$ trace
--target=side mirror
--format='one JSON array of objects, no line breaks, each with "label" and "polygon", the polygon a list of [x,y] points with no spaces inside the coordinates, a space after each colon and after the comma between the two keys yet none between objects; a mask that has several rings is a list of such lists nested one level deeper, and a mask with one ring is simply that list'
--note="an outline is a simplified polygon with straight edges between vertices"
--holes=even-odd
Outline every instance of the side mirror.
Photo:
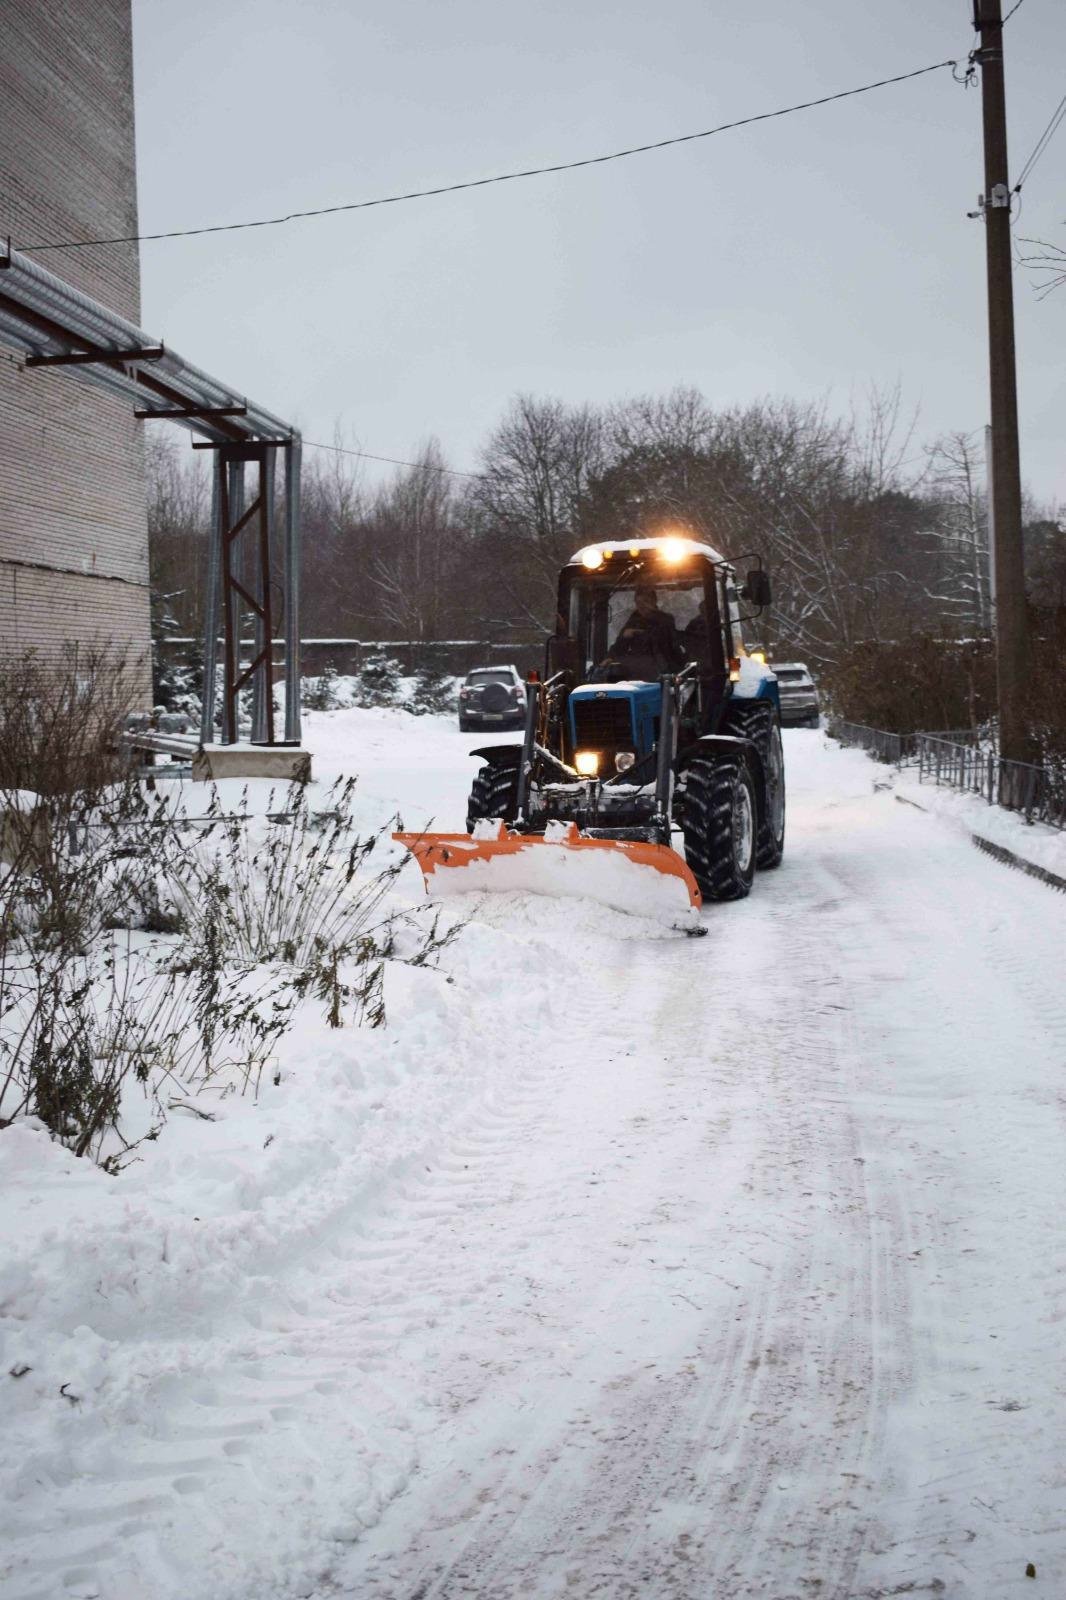
[{"label": "side mirror", "polygon": [[743,597],[755,606],[761,608],[771,604],[771,585],[768,573],[760,568],[748,571],[743,593]]}]

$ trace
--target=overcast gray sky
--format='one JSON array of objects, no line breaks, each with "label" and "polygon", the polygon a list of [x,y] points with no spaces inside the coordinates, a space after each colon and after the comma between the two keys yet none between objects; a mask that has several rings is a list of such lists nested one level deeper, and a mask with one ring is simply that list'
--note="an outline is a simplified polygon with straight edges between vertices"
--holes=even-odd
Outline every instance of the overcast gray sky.
[{"label": "overcast gray sky", "polygon": [[[825,396],[842,411],[870,384],[901,384],[926,436],[987,421],[983,224],[966,219],[981,186],[980,96],[942,72],[843,103],[602,167],[276,228],[143,244],[143,323],[191,359],[327,441],[339,420],[349,443],[403,457],[437,434],[452,466],[477,467],[477,446],[516,390],[598,402],[694,383],[717,405],[769,395]],[[196,226],[366,198],[587,155],[682,133],[955,57],[972,47],[971,0],[658,0],[388,0],[134,0],[141,229]],[[1038,497],[1066,499],[1064,371],[1066,287],[1041,303],[1022,272],[1016,278],[1023,477]],[[1066,89],[1066,9],[1061,0],[1027,0],[1005,30],[1012,163],[1017,172]],[[1066,241],[1065,127],[1027,184],[1018,232]]]}]

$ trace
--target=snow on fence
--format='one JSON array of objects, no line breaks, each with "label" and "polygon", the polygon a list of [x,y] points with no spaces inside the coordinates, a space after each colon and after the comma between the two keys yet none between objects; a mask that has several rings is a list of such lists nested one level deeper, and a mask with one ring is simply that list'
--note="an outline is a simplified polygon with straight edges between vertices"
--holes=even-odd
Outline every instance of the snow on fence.
[{"label": "snow on fence", "polygon": [[915,736],[920,781],[931,781],[981,796],[990,804],[1023,814],[1027,822],[1039,821],[1066,830],[1066,779],[1042,766],[1002,759],[993,747],[976,743],[963,744],[939,735],[920,733]]},{"label": "snow on fence", "polygon": [[876,759],[892,765],[917,765],[919,779],[980,796],[989,803],[1022,815],[1028,823],[1038,821],[1066,831],[1066,774],[1039,765],[1006,760],[999,757],[994,736],[987,728],[899,734],[833,719],[827,730],[830,736],[847,745],[861,748]]}]

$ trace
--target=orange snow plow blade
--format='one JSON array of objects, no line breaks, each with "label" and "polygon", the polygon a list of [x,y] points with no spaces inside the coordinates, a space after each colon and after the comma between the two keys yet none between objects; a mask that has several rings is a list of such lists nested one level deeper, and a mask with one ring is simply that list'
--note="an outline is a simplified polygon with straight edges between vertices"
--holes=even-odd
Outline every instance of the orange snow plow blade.
[{"label": "orange snow plow blade", "polygon": [[584,837],[575,824],[551,825],[544,836],[512,833],[501,822],[496,833],[393,833],[393,839],[405,845],[421,866],[428,894],[487,891],[558,895],[589,899],[629,913],[669,923],[686,931],[698,931],[701,896],[695,878],[682,858],[667,846],[639,841]]}]

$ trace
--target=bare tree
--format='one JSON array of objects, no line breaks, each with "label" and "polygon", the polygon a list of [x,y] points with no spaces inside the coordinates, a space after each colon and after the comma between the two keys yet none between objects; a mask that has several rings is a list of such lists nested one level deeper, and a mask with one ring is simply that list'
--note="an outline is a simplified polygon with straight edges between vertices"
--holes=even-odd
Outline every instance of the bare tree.
[{"label": "bare tree", "polygon": [[412,641],[430,641],[442,638],[443,626],[454,617],[457,570],[461,562],[460,527],[456,495],[446,471],[438,442],[433,439],[417,453],[417,464],[398,473],[393,482],[376,496],[365,519],[369,545],[366,577],[378,615],[396,637]]},{"label": "bare tree", "polygon": [[146,437],[146,465],[150,579],[154,594],[167,599],[168,608],[183,631],[193,635],[200,629],[211,497],[209,472],[202,455],[192,451],[170,432],[149,432]]},{"label": "bare tree", "polygon": [[1020,256],[1020,264],[1028,268],[1037,285],[1038,298],[1042,299],[1066,282],[1066,249],[1051,242],[1035,239],[1023,238],[1019,243],[1032,247],[1032,253]]},{"label": "bare tree", "polygon": [[308,636],[355,636],[373,609],[366,577],[366,516],[368,500],[358,462],[346,450],[340,426],[334,428],[334,450],[320,452],[316,450],[305,453],[301,500],[303,600],[303,628]]},{"label": "bare tree", "polygon": [[929,448],[929,499],[932,516],[926,536],[937,548],[938,599],[944,622],[961,621],[981,636],[991,629],[991,610],[988,505],[983,481],[984,463],[979,434],[956,432],[941,436]]},{"label": "bare tree", "polygon": [[512,614],[544,626],[554,613],[557,572],[580,538],[581,506],[591,478],[602,461],[604,444],[603,421],[592,407],[569,407],[557,400],[518,395],[482,449],[482,474],[470,498],[477,519],[479,541],[497,564],[497,580]]}]

